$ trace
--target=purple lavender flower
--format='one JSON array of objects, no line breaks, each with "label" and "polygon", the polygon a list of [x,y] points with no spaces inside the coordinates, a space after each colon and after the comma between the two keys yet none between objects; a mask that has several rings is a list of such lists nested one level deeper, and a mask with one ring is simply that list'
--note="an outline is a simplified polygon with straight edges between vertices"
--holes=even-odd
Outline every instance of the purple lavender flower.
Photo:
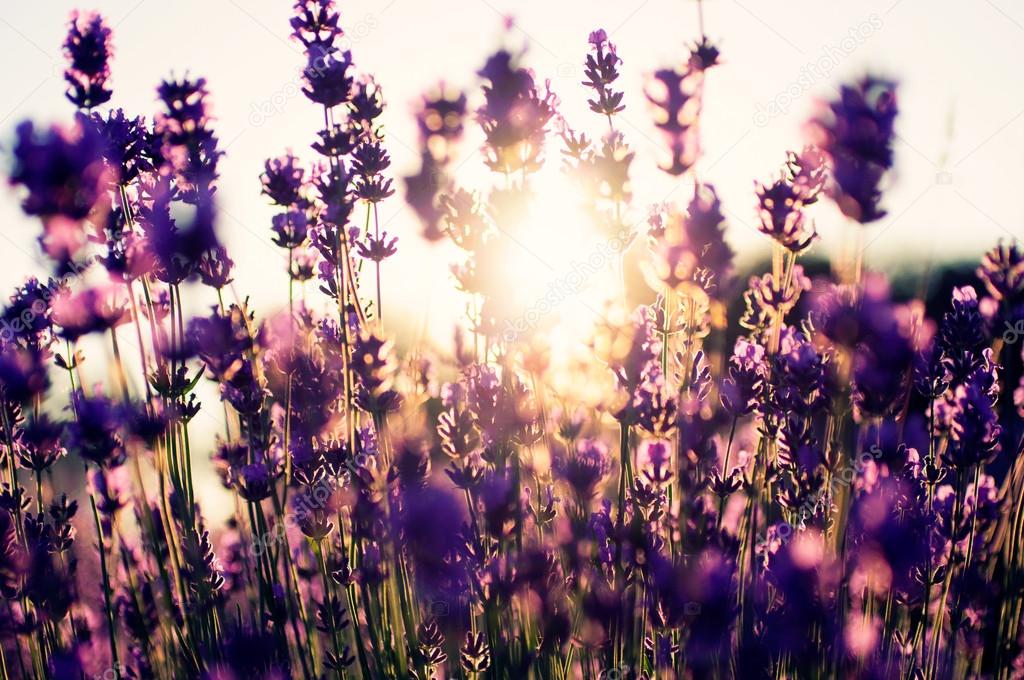
[{"label": "purple lavender flower", "polygon": [[372,332],[364,331],[356,340],[353,352],[352,369],[355,373],[359,383],[358,399],[361,407],[370,413],[381,414],[398,409],[401,402],[401,395],[392,388],[393,375],[395,367],[391,351],[391,343],[384,340]]},{"label": "purple lavender flower", "polygon": [[614,44],[610,42],[606,33],[602,28],[590,33],[589,40],[592,52],[587,55],[584,66],[584,74],[586,79],[583,84],[596,92],[596,98],[587,101],[593,112],[606,116],[610,118],[626,108],[622,102],[625,93],[611,89],[619,75],[618,67],[621,63]]},{"label": "purple lavender flower", "polygon": [[201,254],[197,264],[197,269],[200,280],[203,284],[216,290],[222,289],[233,281],[231,274],[234,267],[234,261],[228,256],[227,251],[223,246],[217,245]]},{"label": "purple lavender flower", "polygon": [[203,608],[216,606],[221,597],[224,583],[219,561],[212,547],[208,531],[188,529],[182,540],[183,577],[196,606]]},{"label": "purple lavender flower", "polygon": [[151,143],[150,132],[143,117],[129,118],[122,109],[111,110],[105,117],[93,112],[89,119],[90,124],[96,129],[103,141],[103,157],[111,168],[115,170],[117,179],[123,184],[128,184],[136,180],[141,172],[150,172],[156,168],[148,151]]},{"label": "purple lavender flower", "polygon": [[547,124],[554,114],[557,100],[550,90],[541,93],[536,87],[533,76],[529,71],[515,65],[513,56],[502,49],[490,57],[478,74],[488,82],[483,88],[485,102],[475,113],[486,138],[485,147],[486,163],[492,171],[512,174],[523,170],[531,172],[539,168]]},{"label": "purple lavender flower", "polygon": [[93,127],[79,124],[69,128],[55,126],[41,131],[31,122],[26,121],[17,126],[13,152],[14,162],[10,172],[10,184],[23,187],[27,191],[21,206],[27,214],[47,218],[63,218],[74,222],[86,218],[101,199],[110,179],[102,162],[104,145],[102,140]]},{"label": "purple lavender flower", "polygon": [[63,439],[63,426],[43,415],[32,419],[21,428],[17,441],[18,460],[23,467],[38,473],[47,470],[67,453]]},{"label": "purple lavender flower", "polygon": [[45,342],[43,334],[52,328],[53,323],[51,302],[55,296],[62,294],[64,289],[60,282],[51,279],[44,284],[34,277],[29,279],[10,296],[10,303],[4,308],[1,317],[4,325],[3,340],[10,342],[21,340],[25,345],[38,346]]},{"label": "purple lavender flower", "polygon": [[303,92],[309,100],[330,109],[350,101],[355,80],[351,72],[353,67],[352,56],[350,50],[340,50],[333,47],[327,48],[318,46],[313,48],[307,53],[308,63],[303,72],[304,87]]},{"label": "purple lavender flower", "polygon": [[655,436],[668,438],[675,432],[678,410],[678,402],[674,395],[669,394],[665,386],[665,381],[659,366],[658,370],[651,370],[635,392],[631,406],[636,411],[637,417],[637,423],[641,429]]},{"label": "purple lavender flower", "polygon": [[344,33],[339,26],[339,15],[335,8],[334,0],[296,0],[294,7],[294,16],[289,20],[293,31],[292,35],[308,49],[331,47],[336,39]]},{"label": "purple lavender flower", "polygon": [[943,315],[936,343],[953,383],[960,383],[967,379],[970,374],[985,363],[983,351],[987,344],[986,326],[983,320],[976,291],[971,285],[954,289],[951,309]]},{"label": "purple lavender flower", "polygon": [[48,350],[38,346],[23,347],[11,342],[0,343],[0,393],[6,403],[16,407],[43,396],[50,386],[48,372],[51,356]]},{"label": "purple lavender flower", "polygon": [[720,59],[721,55],[717,46],[713,44],[707,36],[702,36],[701,39],[693,44],[690,50],[691,53],[689,62],[689,66],[693,69],[701,71],[705,71],[721,63]]},{"label": "purple lavender flower", "polygon": [[661,168],[672,176],[682,175],[695,164],[700,155],[699,119],[702,107],[703,70],[685,68],[681,71],[673,69],[660,69],[654,73],[652,85],[648,90],[647,97],[656,110],[655,125],[662,133],[670,150],[670,162]]},{"label": "purple lavender flower", "polygon": [[283,469],[272,461],[265,460],[241,466],[236,476],[236,482],[239,495],[246,500],[252,502],[259,502],[271,496],[275,489],[275,483],[283,473]]},{"label": "purple lavender flower", "polygon": [[97,507],[104,515],[113,516],[128,505],[129,501],[131,481],[127,470],[124,466],[117,466],[109,469],[93,468],[89,473],[89,479],[90,489],[96,499]]},{"label": "purple lavender flower", "polygon": [[245,318],[243,310],[236,306],[232,306],[225,315],[215,311],[209,317],[196,317],[190,321],[186,336],[189,344],[203,361],[206,368],[217,380],[227,379],[237,370],[243,358],[253,347],[253,340],[246,325],[251,321]]},{"label": "purple lavender flower", "polygon": [[309,226],[309,219],[305,211],[299,210],[289,210],[272,217],[272,230],[276,236],[272,239],[276,246],[287,249],[298,248],[307,241]]},{"label": "purple lavender flower", "polygon": [[441,204],[448,181],[445,169],[451,157],[452,149],[463,134],[467,101],[465,93],[450,91],[442,81],[437,88],[437,94],[424,95],[421,106],[416,115],[421,147],[419,172],[404,177],[406,203],[415,211],[423,226],[422,235],[429,241],[440,241],[445,235],[443,220],[445,213]]},{"label": "purple lavender flower", "polygon": [[223,400],[228,402],[237,411],[244,416],[254,416],[264,408],[266,394],[265,379],[259,375],[251,360],[243,359],[238,365],[236,371],[220,385],[221,396]]},{"label": "purple lavender flower", "polygon": [[993,459],[1000,449],[1000,435],[1001,429],[993,397],[982,385],[975,380],[957,387],[953,395],[953,409],[951,435],[953,443],[945,456],[950,464],[959,469],[967,469],[971,466],[987,462]]},{"label": "purple lavender flower", "polygon": [[51,300],[51,313],[53,322],[60,327],[58,335],[73,342],[90,333],[106,331],[119,325],[125,321],[125,313],[123,304],[111,288],[88,288],[75,293],[65,289]]},{"label": "purple lavender flower", "polygon": [[992,296],[998,300],[1015,300],[1024,289],[1024,255],[1015,241],[1007,245],[1000,242],[997,246],[985,254],[977,271],[977,276],[981,279]]},{"label": "purple lavender flower", "polygon": [[454,558],[462,546],[458,537],[465,515],[465,504],[452,494],[430,486],[426,486],[411,491],[403,496],[401,509],[395,520],[395,528],[401,545],[405,547],[418,575],[422,577],[426,595],[435,592],[453,579],[459,583],[464,579],[458,563]]},{"label": "purple lavender flower", "polygon": [[761,395],[768,372],[764,347],[756,342],[752,342],[743,338],[738,338],[729,363],[728,376],[722,384],[720,397],[723,407],[736,417],[751,413],[756,406]]},{"label": "purple lavender flower", "polygon": [[77,418],[68,425],[67,434],[67,443],[69,451],[99,466],[110,468],[120,465],[124,460],[126,455],[119,431],[119,421],[117,407],[108,399],[99,395],[88,397],[77,395],[72,403]]},{"label": "purple lavender flower", "polygon": [[293,154],[289,153],[280,157],[267,160],[264,165],[265,169],[260,178],[262,185],[262,192],[276,204],[284,207],[301,206],[301,191],[304,185],[305,171],[298,163],[298,159]]},{"label": "purple lavender flower", "polygon": [[468,673],[485,673],[491,666],[491,651],[485,638],[482,633],[468,633],[464,643],[460,649],[460,665]]},{"label": "purple lavender flower", "polygon": [[350,119],[359,125],[365,135],[376,136],[375,121],[384,112],[385,104],[380,86],[371,76],[366,76],[359,79],[355,84],[353,93],[349,103],[351,110]]},{"label": "purple lavender flower", "polygon": [[18,596],[21,584],[21,576],[25,567],[25,557],[23,548],[18,536],[18,526],[12,511],[5,509],[0,509],[0,595],[8,599],[13,599]]},{"label": "purple lavender flower", "polygon": [[777,281],[775,275],[770,272],[760,276],[751,276],[748,282],[748,288],[744,296],[746,311],[740,322],[741,326],[753,330],[763,331],[771,325],[773,318],[784,318],[793,309],[803,293],[811,289],[811,281],[805,274],[802,266],[797,264],[793,266],[789,282]]},{"label": "purple lavender flower", "polygon": [[448,158],[451,146],[462,137],[467,110],[467,98],[465,93],[450,89],[443,81],[436,87],[436,92],[424,95],[416,117],[421,143],[435,160],[441,161]]},{"label": "purple lavender flower", "polygon": [[587,507],[598,492],[600,485],[612,468],[607,447],[600,441],[585,439],[577,442],[573,451],[557,458],[553,463],[555,471],[574,493],[581,507]]},{"label": "purple lavender flower", "polygon": [[316,176],[312,182],[325,208],[320,218],[329,225],[339,228],[345,227],[354,208],[356,197],[352,189],[352,177],[341,162],[333,167]]},{"label": "purple lavender flower", "polygon": [[761,232],[771,237],[788,250],[798,254],[808,249],[817,236],[813,226],[806,223],[803,211],[802,192],[786,179],[780,179],[767,186],[755,182],[756,193],[759,203],[758,213],[760,221],[758,227]]},{"label": "purple lavender flower", "polygon": [[68,33],[63,46],[69,65],[64,75],[69,87],[66,93],[67,98],[78,107],[82,109],[90,109],[105,103],[112,97],[112,91],[106,86],[110,75],[109,61],[113,53],[111,41],[111,30],[107,25],[102,16],[96,13],[83,14],[76,11],[71,14]]},{"label": "purple lavender flower", "polygon": [[854,367],[855,399],[859,413],[868,415],[889,416],[902,406],[910,386],[912,364],[914,360],[914,351],[907,338],[899,332],[894,331],[884,335],[874,336],[872,340],[877,340],[878,344],[866,344],[861,346],[855,356]]},{"label": "purple lavender flower", "polygon": [[330,158],[338,158],[348,155],[356,146],[360,138],[360,132],[359,128],[346,121],[345,123],[339,123],[328,127],[318,132],[319,141],[310,145],[318,154]]},{"label": "purple lavender flower", "polygon": [[383,231],[378,239],[368,233],[363,241],[356,241],[356,252],[364,259],[375,262],[381,262],[395,254],[397,251],[397,245],[398,237],[392,237],[389,239],[386,231]]},{"label": "purple lavender flower", "polygon": [[180,81],[172,80],[162,82],[158,88],[158,95],[165,107],[165,111],[155,116],[155,129],[163,143],[162,153],[174,170],[177,187],[181,200],[202,209],[210,200],[215,190],[214,183],[218,176],[217,165],[223,153],[218,147],[218,140],[210,127],[211,119],[205,78],[193,80],[186,78]]},{"label": "purple lavender flower", "polygon": [[827,179],[827,161],[824,154],[817,148],[810,146],[805,146],[799,153],[791,151],[787,153],[786,171],[788,181],[804,205],[810,205],[816,202],[820,194],[824,190]]},{"label": "purple lavender flower", "polygon": [[390,157],[379,141],[361,143],[352,153],[352,171],[356,177],[354,189],[355,196],[370,203],[376,203],[392,195],[395,191],[391,188],[392,180],[381,175],[390,165]]},{"label": "purple lavender flower", "polygon": [[893,166],[892,144],[895,136],[894,125],[897,113],[896,86],[894,82],[871,76],[866,76],[855,83],[841,86],[839,99],[828,103],[825,111],[810,124],[817,144],[830,158],[833,182],[830,194],[844,214],[863,224],[878,220],[887,213],[879,208],[881,196],[880,184],[885,172]]},{"label": "purple lavender flower", "polygon": [[695,189],[694,197],[689,203],[683,225],[687,243],[695,255],[697,265],[714,276],[716,292],[714,297],[723,298],[732,292],[734,276],[734,253],[725,238],[725,218],[722,211],[721,202],[713,185],[700,183]]}]

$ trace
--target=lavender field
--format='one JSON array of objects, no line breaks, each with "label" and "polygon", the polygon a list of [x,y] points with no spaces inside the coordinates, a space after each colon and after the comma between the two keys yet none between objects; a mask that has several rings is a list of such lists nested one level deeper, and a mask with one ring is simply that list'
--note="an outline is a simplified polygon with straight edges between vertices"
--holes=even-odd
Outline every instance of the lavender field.
[{"label": "lavender field", "polygon": [[[29,247],[46,272],[35,276],[7,258],[2,275],[21,280],[0,305],[0,678],[615,680],[706,678],[1024,678],[1024,248],[1012,237],[973,237],[970,265],[934,258],[925,243],[875,267],[868,247],[911,207],[892,205],[904,101],[899,64],[830,80],[831,66],[757,107],[754,127],[798,108],[809,113],[783,153],[744,170],[745,203],[730,205],[714,182],[729,151],[708,143],[708,95],[729,58],[729,25],[713,25],[703,0],[690,1],[670,60],[636,80],[636,68],[606,27],[579,34],[574,60],[548,75],[531,67],[531,47],[509,18],[486,55],[455,44],[462,73],[423,73],[415,102],[392,102],[374,64],[359,55],[379,15],[353,16],[336,0],[297,0],[286,23],[258,24],[293,48],[296,81],[250,107],[250,144],[271,117],[305,141],[295,149],[260,146],[265,162],[249,168],[247,199],[272,217],[257,228],[260,253],[228,236],[241,225],[223,191],[233,144],[219,129],[217,88],[195,69],[153,78],[153,108],[130,111],[119,103],[118,27],[104,14],[82,10],[67,17],[59,73],[66,100],[49,102],[56,123],[32,117],[1,123],[3,198],[32,229]],[[852,55],[889,21],[887,12],[851,29]],[[413,121],[414,144],[398,138],[384,122],[397,113]],[[930,162],[937,186],[954,184],[945,162]],[[646,200],[657,181],[673,187],[661,200]],[[992,175],[1013,177],[1019,168],[988,167]]]}]

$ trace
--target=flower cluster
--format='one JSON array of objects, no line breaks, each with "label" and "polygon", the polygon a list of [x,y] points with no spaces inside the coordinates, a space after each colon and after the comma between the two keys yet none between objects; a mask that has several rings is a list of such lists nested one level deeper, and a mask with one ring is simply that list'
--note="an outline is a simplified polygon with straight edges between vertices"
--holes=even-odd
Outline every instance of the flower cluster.
[{"label": "flower cluster", "polygon": [[[437,86],[416,107],[420,167],[403,185],[427,241],[449,237],[461,253],[453,272],[467,308],[447,355],[383,328],[381,265],[397,251],[377,212],[393,194],[380,85],[342,48],[344,20],[331,0],[298,0],[289,26],[304,51],[304,92],[326,121],[304,156],[290,150],[265,162],[258,182],[273,211],[268,237],[287,257],[288,307],[263,315],[231,286],[234,264],[218,235],[214,200],[221,156],[205,79],[165,80],[156,90],[161,107],[151,118],[95,109],[109,100],[110,30],[99,15],[74,15],[67,37],[72,122],[45,128],[28,121],[16,127],[8,174],[25,214],[39,219],[51,276],[19,285],[0,310],[0,676],[46,678],[523,678],[894,677],[1018,677],[1024,666],[1024,472],[1024,355],[1002,332],[1024,320],[1024,255],[1017,243],[1001,243],[983,255],[974,279],[926,301],[908,296],[879,273],[839,260],[830,269],[811,259],[816,204],[830,200],[860,224],[880,218],[881,179],[891,167],[896,108],[893,84],[870,76],[848,86],[811,124],[818,145],[789,153],[779,178],[756,188],[755,218],[771,257],[769,269],[740,277],[719,194],[697,171],[704,77],[721,55],[703,35],[677,67],[657,71],[649,97],[673,158],[663,170],[695,180],[686,199],[642,209],[634,204],[635,157],[621,128],[620,54],[602,29],[590,35],[583,82],[600,134],[569,127],[553,94],[507,49],[486,60],[478,94]],[[645,288],[621,278],[577,354],[557,358],[541,333],[503,334],[510,294],[522,283],[503,259],[534,194],[552,137],[562,142],[563,169],[585,192],[585,215],[640,260]],[[485,186],[470,192],[451,172],[472,102],[484,145]],[[102,371],[84,371],[85,361],[107,360]]]},{"label": "flower cluster", "polygon": [[73,12],[71,19],[68,34],[63,47],[69,63],[64,75],[65,79],[68,84],[67,98],[79,108],[87,110],[102,105],[111,99],[112,93],[107,84],[111,72],[109,63],[113,50],[111,42],[111,31],[100,14]]},{"label": "flower cluster", "polygon": [[467,108],[467,99],[465,94],[453,91],[442,82],[437,87],[435,91],[424,96],[416,115],[419,133],[420,149],[420,167],[416,173],[405,178],[405,196],[407,204],[414,210],[423,225],[422,236],[431,243],[445,238],[444,217],[445,213],[440,204],[442,195],[451,188],[447,169],[452,159],[455,147],[463,134]]},{"label": "flower cluster", "polygon": [[810,127],[819,144],[829,156],[833,181],[830,191],[842,213],[863,224],[878,220],[886,214],[879,206],[881,198],[881,180],[893,164],[894,123],[898,112],[895,83],[884,79],[868,76],[853,84],[842,86],[839,99],[828,103],[819,116],[811,122]]}]

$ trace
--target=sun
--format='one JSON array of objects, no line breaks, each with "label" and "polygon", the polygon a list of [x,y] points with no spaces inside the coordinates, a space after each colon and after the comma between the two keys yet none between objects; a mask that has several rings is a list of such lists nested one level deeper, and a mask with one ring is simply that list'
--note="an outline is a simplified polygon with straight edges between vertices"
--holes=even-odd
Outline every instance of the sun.
[{"label": "sun", "polygon": [[504,320],[503,339],[511,342],[536,338],[546,341],[556,353],[563,354],[579,347],[609,302],[621,297],[620,259],[626,244],[622,238],[601,234],[597,215],[584,208],[586,201],[582,190],[554,164],[550,163],[531,177],[525,205],[517,213],[520,217],[512,223],[495,224],[500,242],[500,270],[487,273],[498,280],[513,282],[497,288]]}]

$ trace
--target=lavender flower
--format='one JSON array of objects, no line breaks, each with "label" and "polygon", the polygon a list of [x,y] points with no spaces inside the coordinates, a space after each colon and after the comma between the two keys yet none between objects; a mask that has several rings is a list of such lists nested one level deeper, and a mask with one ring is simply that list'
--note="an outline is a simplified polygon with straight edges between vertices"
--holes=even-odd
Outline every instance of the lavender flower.
[{"label": "lavender flower", "polygon": [[478,74],[489,83],[483,87],[485,102],[475,113],[486,138],[485,152],[487,165],[492,171],[512,174],[524,170],[528,172],[536,170],[539,166],[547,124],[555,112],[556,98],[550,91],[538,92],[532,73],[515,65],[511,54],[503,50],[491,56]]},{"label": "lavender flower", "polygon": [[879,206],[881,195],[880,184],[885,172],[893,166],[892,143],[895,137],[894,124],[897,113],[896,86],[894,82],[871,76],[866,76],[857,82],[841,86],[839,99],[828,103],[825,111],[810,124],[819,147],[829,155],[833,182],[830,194],[844,214],[863,224],[878,220],[886,214]]},{"label": "lavender flower", "polygon": [[307,49],[328,47],[332,45],[337,37],[341,36],[343,32],[339,26],[339,15],[335,8],[334,0],[297,0],[294,6],[294,15],[290,21],[294,37],[302,43]]},{"label": "lavender flower", "polygon": [[729,377],[722,382],[721,400],[724,408],[735,416],[750,414],[756,406],[764,388],[764,382],[768,372],[764,347],[740,337],[737,342],[729,362]]},{"label": "lavender flower", "polygon": [[586,57],[584,74],[586,78],[583,84],[595,92],[596,98],[588,100],[591,110],[609,118],[625,109],[622,103],[624,93],[611,89],[619,75],[618,68],[621,62],[613,45],[602,28],[590,33],[589,40],[593,51]]},{"label": "lavender flower", "polygon": [[73,402],[76,418],[68,427],[68,447],[71,452],[99,466],[108,467],[116,467],[124,461],[125,453],[118,429],[118,414],[114,405],[107,399],[101,396],[86,397],[78,395]]},{"label": "lavender flower", "polygon": [[305,84],[303,92],[309,100],[329,109],[350,101],[355,77],[350,73],[353,67],[352,56],[349,50],[339,50],[333,47],[325,47],[317,46],[308,52],[308,63],[303,76]]},{"label": "lavender flower", "polygon": [[[241,261],[215,233],[220,148],[205,80],[188,77],[159,84],[160,111],[152,122],[119,109],[102,115],[87,110],[109,100],[111,30],[97,15],[74,15],[67,43],[69,96],[81,109],[68,127],[22,124],[15,133],[10,175],[26,213],[40,218],[53,278],[30,278],[13,290],[0,318],[0,675],[243,678],[491,678],[638,676],[1007,677],[1021,669],[1023,478],[1018,454],[1024,393],[1015,329],[1023,315],[1024,263],[1015,243],[987,251],[976,274],[988,295],[968,284],[941,290],[952,298],[940,314],[869,269],[839,283],[830,266],[797,260],[817,235],[805,210],[826,193],[861,224],[879,219],[882,182],[893,161],[895,86],[871,77],[846,88],[812,125],[820,146],[789,153],[779,178],[757,186],[759,229],[775,241],[770,271],[752,270],[741,300],[720,196],[702,179],[682,204],[660,203],[647,213],[647,251],[631,251],[654,294],[637,307],[634,289],[602,310],[582,347],[503,333],[508,295],[522,284],[507,259],[508,226],[527,217],[539,185],[558,99],[511,51],[498,50],[481,70],[482,102],[475,111],[492,180],[473,192],[454,183],[456,146],[465,132],[468,95],[438,85],[415,109],[419,138],[405,192],[430,241],[448,234],[460,252],[453,272],[467,304],[449,355],[402,332],[388,337],[366,273],[395,254],[399,233],[377,221],[378,203],[393,194],[382,88],[370,73],[356,74],[339,13],[331,0],[298,0],[287,29],[304,49],[303,89],[325,121],[312,146],[321,160],[307,168],[291,152],[265,161],[259,184],[274,209],[269,239],[288,252],[288,310],[274,313],[231,283]],[[618,52],[604,31],[592,33],[582,75],[589,105],[611,128],[592,137],[557,119],[564,166],[585,189],[580,213],[628,247],[642,214],[631,203],[645,160],[616,123],[626,104]],[[664,170],[682,176],[697,163],[704,75],[721,61],[699,15],[701,32],[680,68],[659,71],[648,94],[672,157]]]},{"label": "lavender flower", "polygon": [[977,271],[977,276],[981,279],[992,296],[998,300],[1015,300],[1024,288],[1024,258],[1016,242],[1007,245],[1002,243],[985,254]]},{"label": "lavender flower", "polygon": [[663,69],[654,72],[652,85],[647,94],[648,99],[656,110],[655,124],[664,136],[670,152],[670,161],[661,168],[672,176],[682,175],[695,164],[700,155],[699,120],[702,107],[703,70],[685,68],[681,70]]},{"label": "lavender flower", "polygon": [[813,226],[805,223],[801,191],[785,179],[780,179],[767,186],[755,184],[759,205],[758,215],[760,219],[759,230],[774,239],[789,251],[800,254],[811,245],[817,236]]},{"label": "lavender flower", "polygon": [[301,200],[301,192],[304,185],[305,171],[301,166],[297,165],[298,159],[290,153],[278,158],[268,159],[265,163],[265,171],[261,176],[262,190],[265,195],[277,205],[289,208],[293,206],[302,207]]},{"label": "lavender flower", "polygon": [[599,441],[582,440],[577,442],[574,450],[563,458],[556,459],[556,472],[572,490],[582,507],[587,507],[597,492],[599,485],[609,472],[611,467],[607,447]]},{"label": "lavender flower", "polygon": [[109,61],[113,52],[111,41],[111,30],[100,15],[93,13],[81,14],[75,10],[71,16],[68,33],[64,43],[64,49],[69,65],[64,74],[69,87],[66,93],[67,98],[78,107],[82,109],[90,109],[105,103],[112,97],[112,91],[106,86],[110,75]]},{"label": "lavender flower", "polygon": [[218,139],[210,127],[211,119],[205,78],[193,80],[185,78],[180,81],[172,80],[162,82],[158,89],[158,95],[164,104],[166,111],[155,116],[155,130],[163,142],[163,154],[169,161],[174,170],[181,200],[200,209],[207,208],[215,188],[214,183],[218,176],[217,165],[223,153],[219,148]]},{"label": "lavender flower", "polygon": [[116,171],[116,177],[124,185],[136,180],[141,172],[151,172],[156,168],[149,153],[151,141],[150,132],[143,117],[129,118],[122,109],[111,110],[105,117],[94,112],[89,119],[90,123],[98,132],[103,141],[103,156],[109,166]]},{"label": "lavender flower", "polygon": [[71,128],[53,127],[43,131],[27,120],[17,127],[13,153],[14,163],[9,176],[12,185],[25,187],[26,195],[22,203],[23,210],[29,215],[77,221],[86,218],[101,199],[109,179],[102,162],[103,142],[91,126],[77,125]]}]

